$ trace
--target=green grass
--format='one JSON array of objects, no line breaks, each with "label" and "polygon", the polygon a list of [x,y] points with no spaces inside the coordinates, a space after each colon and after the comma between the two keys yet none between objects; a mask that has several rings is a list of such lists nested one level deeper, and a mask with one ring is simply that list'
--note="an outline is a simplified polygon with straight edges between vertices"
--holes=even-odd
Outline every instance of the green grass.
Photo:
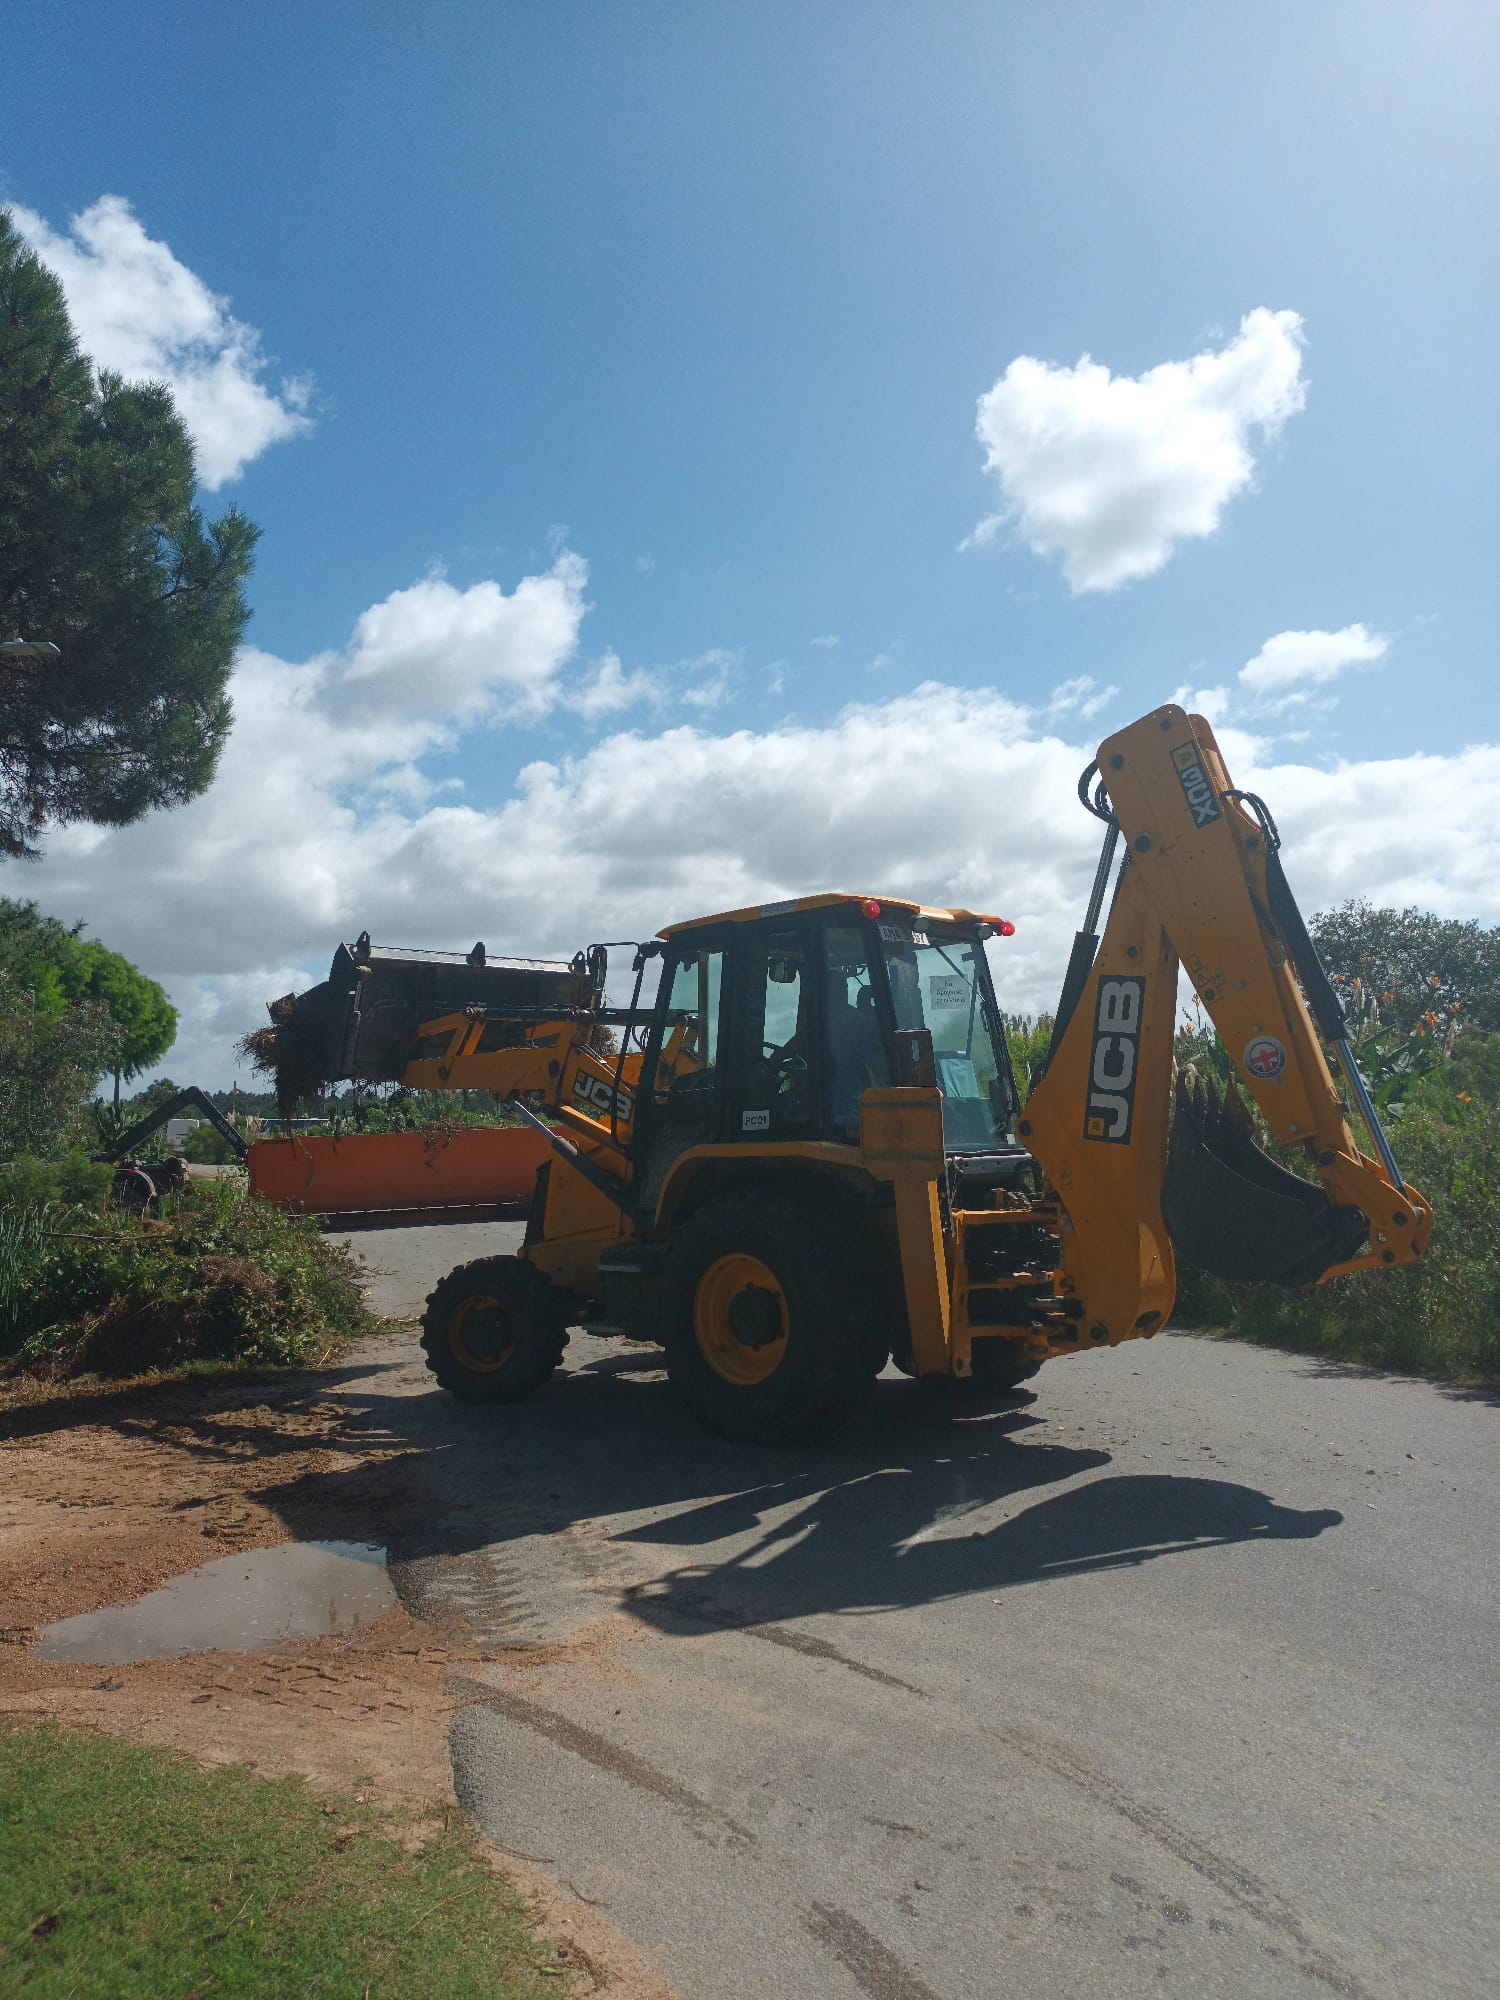
[{"label": "green grass", "polygon": [[448,1829],[415,1856],[384,1835],[376,1812],[344,1799],[332,1815],[300,1779],[262,1780],[237,1767],[206,1773],[178,1754],[43,1726],[0,1724],[0,1994],[23,1993],[33,2000],[219,2000],[219,1996],[299,1995],[299,2000],[470,1999],[521,2000],[573,1990],[555,1951],[535,1934],[525,1904],[495,1877],[467,1832]]}]

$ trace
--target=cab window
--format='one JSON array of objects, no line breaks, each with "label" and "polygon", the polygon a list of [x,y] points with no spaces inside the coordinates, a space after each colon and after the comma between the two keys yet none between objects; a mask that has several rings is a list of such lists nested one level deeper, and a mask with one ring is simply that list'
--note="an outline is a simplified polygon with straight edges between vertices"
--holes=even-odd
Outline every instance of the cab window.
[{"label": "cab window", "polygon": [[749,931],[739,943],[743,956],[736,974],[738,1053],[735,1075],[740,1096],[728,1135],[731,1139],[807,1135],[814,1121],[814,1041],[810,1010],[813,1003],[809,967],[807,926],[802,924],[768,931]]},{"label": "cab window", "polygon": [[724,956],[722,949],[690,949],[679,952],[663,973],[668,986],[653,1092],[658,1102],[664,1101],[675,1085],[687,1078],[715,1069],[718,1063]]},{"label": "cab window", "polygon": [[879,1025],[868,949],[862,929],[852,924],[831,922],[825,929],[822,954],[827,1092],[831,1133],[839,1138],[859,1138],[859,1099],[865,1088],[888,1085],[891,1080],[889,1051]]},{"label": "cab window", "polygon": [[1015,1092],[1008,1057],[991,1010],[983,974],[983,945],[975,938],[894,924],[882,929],[886,967],[897,1028],[927,1028],[931,1033],[938,1082],[942,1090],[945,1146],[949,1152],[976,1151],[1012,1143],[1010,1133],[1015,1114]]}]

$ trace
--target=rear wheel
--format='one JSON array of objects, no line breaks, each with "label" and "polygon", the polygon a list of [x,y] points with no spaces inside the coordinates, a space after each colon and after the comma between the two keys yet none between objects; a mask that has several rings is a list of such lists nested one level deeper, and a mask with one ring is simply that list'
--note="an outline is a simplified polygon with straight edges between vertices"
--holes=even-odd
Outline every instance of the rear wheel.
[{"label": "rear wheel", "polygon": [[552,1375],[567,1343],[564,1305],[543,1273],[514,1257],[494,1257],[473,1261],[450,1272],[429,1295],[422,1323],[421,1343],[427,1366],[443,1388],[468,1403],[506,1403],[521,1400]]},{"label": "rear wheel", "polygon": [[116,1167],[111,1188],[111,1199],[118,1206],[137,1213],[144,1213],[153,1208],[157,1199],[158,1189],[152,1177],[139,1164]]},{"label": "rear wheel", "polygon": [[797,1211],[780,1202],[737,1195],[709,1204],[683,1224],[667,1260],[663,1285],[663,1336],[670,1378],[683,1400],[709,1426],[731,1437],[774,1444],[803,1440],[842,1421],[866,1397],[883,1360],[861,1310],[864,1288],[838,1271],[844,1233],[836,1211]]}]

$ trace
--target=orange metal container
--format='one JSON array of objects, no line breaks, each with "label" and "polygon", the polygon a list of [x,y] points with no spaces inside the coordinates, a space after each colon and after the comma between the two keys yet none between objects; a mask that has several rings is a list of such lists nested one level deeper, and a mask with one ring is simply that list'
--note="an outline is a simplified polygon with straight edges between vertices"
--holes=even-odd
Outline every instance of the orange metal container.
[{"label": "orange metal container", "polygon": [[488,1219],[494,1211],[518,1212],[530,1199],[537,1171],[551,1153],[545,1136],[528,1127],[469,1128],[446,1135],[415,1132],[259,1139],[251,1146],[247,1161],[250,1192],[293,1212],[363,1219],[370,1225],[453,1219]]}]

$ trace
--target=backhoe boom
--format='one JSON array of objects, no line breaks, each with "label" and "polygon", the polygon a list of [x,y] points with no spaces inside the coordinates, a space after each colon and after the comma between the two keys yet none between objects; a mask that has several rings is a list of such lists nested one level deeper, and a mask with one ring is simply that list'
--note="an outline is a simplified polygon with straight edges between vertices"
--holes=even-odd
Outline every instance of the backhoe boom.
[{"label": "backhoe boom", "polygon": [[[1088,1338],[1112,1343],[1158,1326],[1171,1308],[1175,1280],[1173,1243],[1210,1268],[1298,1284],[1416,1259],[1431,1233],[1431,1209],[1401,1178],[1350,1053],[1338,1000],[1313,950],[1280,866],[1276,829],[1261,801],[1234,788],[1208,722],[1169,704],[1108,739],[1098,753],[1107,858],[1121,839],[1125,854],[1103,936],[1084,973],[1092,925],[1081,935],[1045,1076],[1033,1089],[1019,1133],[1042,1167],[1066,1214],[1058,1288],[1080,1302]],[[1177,1131],[1169,1135],[1172,1056],[1179,963],[1187,974],[1275,1144],[1302,1149],[1317,1181],[1286,1172],[1253,1142],[1253,1120],[1230,1084],[1220,1105],[1179,1085]],[[1337,1052],[1369,1130],[1375,1158],[1358,1145],[1314,1025],[1312,1008]]]}]

